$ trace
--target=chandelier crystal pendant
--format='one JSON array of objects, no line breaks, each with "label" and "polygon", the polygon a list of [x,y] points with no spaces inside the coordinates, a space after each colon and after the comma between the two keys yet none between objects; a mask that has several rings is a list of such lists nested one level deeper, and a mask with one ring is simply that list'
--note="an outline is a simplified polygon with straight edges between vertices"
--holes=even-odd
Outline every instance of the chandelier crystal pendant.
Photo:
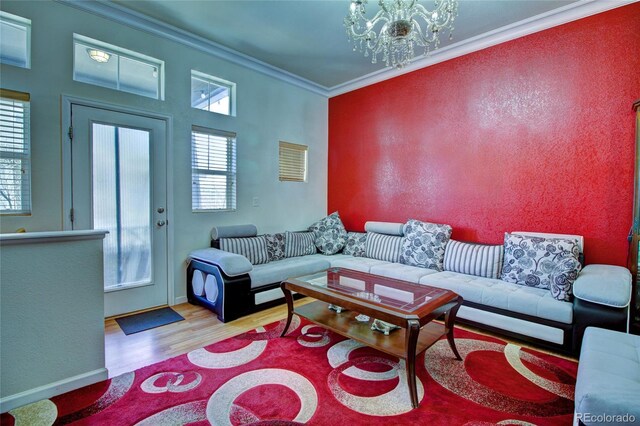
[{"label": "chandelier crystal pendant", "polygon": [[354,50],[363,50],[365,58],[371,55],[373,64],[377,63],[378,55],[382,55],[382,59],[386,65],[401,68],[405,66],[413,59],[415,46],[424,50],[424,55],[439,47],[440,35],[444,30],[449,30],[449,38],[451,38],[454,20],[457,15],[458,0],[435,0],[432,11],[427,9],[415,0],[379,0],[380,9],[371,19],[367,19],[365,7],[368,0],[351,0],[349,13],[343,21],[349,38],[354,44]]}]

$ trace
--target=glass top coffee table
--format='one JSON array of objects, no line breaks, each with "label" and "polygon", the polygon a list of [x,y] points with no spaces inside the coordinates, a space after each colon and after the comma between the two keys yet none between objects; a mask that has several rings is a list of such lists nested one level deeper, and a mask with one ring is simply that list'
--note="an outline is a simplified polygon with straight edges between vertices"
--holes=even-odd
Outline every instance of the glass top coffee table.
[{"label": "glass top coffee table", "polygon": [[[415,371],[415,358],[445,335],[456,358],[462,360],[455,346],[453,331],[456,314],[463,301],[462,297],[452,291],[342,268],[331,268],[323,272],[285,280],[281,284],[288,306],[287,322],[281,336],[286,335],[294,313],[339,334],[406,361],[407,369],[407,378],[412,406],[417,409],[418,405]],[[318,300],[295,308],[294,309],[292,291]],[[432,321],[444,314],[444,324]],[[362,319],[362,315],[370,317],[370,321],[359,321],[356,316]],[[372,329],[371,321],[375,322],[381,332]]]}]

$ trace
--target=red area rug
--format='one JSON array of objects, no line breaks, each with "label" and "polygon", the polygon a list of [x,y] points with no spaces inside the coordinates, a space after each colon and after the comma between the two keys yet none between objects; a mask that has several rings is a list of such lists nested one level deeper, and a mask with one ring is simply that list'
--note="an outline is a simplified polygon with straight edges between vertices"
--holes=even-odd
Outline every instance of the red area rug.
[{"label": "red area rug", "polygon": [[291,329],[285,338],[278,337],[284,325],[282,321],[103,382],[5,413],[0,418],[2,424],[43,422],[37,424],[148,425],[212,424],[217,425],[288,425],[305,423],[311,425],[347,424],[358,425],[527,425],[571,425],[574,404],[573,399],[577,363],[510,344],[498,339],[459,329],[455,330],[456,345],[464,361],[455,359],[445,339],[439,341],[417,359],[419,408],[411,410],[404,363],[295,317]]}]

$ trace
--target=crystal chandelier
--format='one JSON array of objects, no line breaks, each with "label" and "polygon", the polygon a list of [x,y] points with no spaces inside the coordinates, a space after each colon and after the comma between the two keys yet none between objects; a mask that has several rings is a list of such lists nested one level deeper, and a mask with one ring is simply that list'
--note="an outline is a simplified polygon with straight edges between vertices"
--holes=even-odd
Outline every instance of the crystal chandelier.
[{"label": "crystal chandelier", "polygon": [[437,49],[440,42],[440,33],[448,28],[450,39],[453,29],[453,22],[457,14],[458,0],[435,0],[433,10],[428,10],[416,0],[379,0],[380,9],[371,20],[365,17],[367,0],[351,0],[350,10],[344,22],[349,38],[354,44],[354,50],[363,50],[365,57],[372,56],[372,63],[376,64],[378,55],[382,54],[382,59],[386,65],[401,68],[408,64],[414,56],[414,46],[424,49],[425,56],[431,49]]}]

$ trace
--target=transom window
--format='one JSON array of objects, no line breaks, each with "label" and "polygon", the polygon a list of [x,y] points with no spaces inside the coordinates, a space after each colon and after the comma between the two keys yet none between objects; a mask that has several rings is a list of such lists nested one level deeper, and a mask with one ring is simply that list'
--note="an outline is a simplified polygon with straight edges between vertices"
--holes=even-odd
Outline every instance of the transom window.
[{"label": "transom window", "polygon": [[161,100],[164,100],[164,61],[159,60],[139,53],[76,34],[74,34],[74,59],[73,80]]},{"label": "transom window", "polygon": [[208,211],[236,210],[236,134],[229,132],[192,126],[192,208],[193,212]]},{"label": "transom window", "polygon": [[27,19],[1,11],[0,12],[0,62],[7,64],[24,68],[30,68],[31,25],[31,21]]},{"label": "transom window", "polygon": [[235,116],[235,96],[236,84],[216,77],[193,70],[191,72],[191,104],[193,108],[204,110],[225,115]]},{"label": "transom window", "polygon": [[0,89],[0,214],[31,214],[31,166],[30,143],[30,94]]}]

